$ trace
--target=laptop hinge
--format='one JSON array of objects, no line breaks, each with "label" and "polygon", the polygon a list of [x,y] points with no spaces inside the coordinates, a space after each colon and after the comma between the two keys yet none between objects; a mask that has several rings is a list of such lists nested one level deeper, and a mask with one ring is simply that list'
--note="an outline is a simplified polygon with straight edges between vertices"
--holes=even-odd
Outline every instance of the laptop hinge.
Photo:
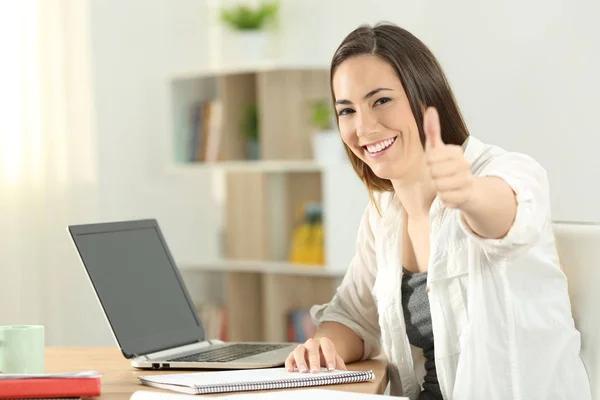
[{"label": "laptop hinge", "polygon": [[145,354],[141,357],[143,357],[150,360],[155,359],[163,359],[167,357],[174,357],[197,351],[203,348],[208,347],[212,345],[209,341],[203,341],[201,342],[194,342],[194,343],[173,348]]},{"label": "laptop hinge", "polygon": [[201,340],[194,340],[194,341],[187,343],[182,344],[176,347],[172,347],[160,349],[149,353],[142,353],[144,354],[138,353],[132,353],[130,358],[133,358],[146,357],[152,354],[159,353],[166,351],[169,351],[173,349],[178,348],[185,346],[192,345],[204,342]]}]

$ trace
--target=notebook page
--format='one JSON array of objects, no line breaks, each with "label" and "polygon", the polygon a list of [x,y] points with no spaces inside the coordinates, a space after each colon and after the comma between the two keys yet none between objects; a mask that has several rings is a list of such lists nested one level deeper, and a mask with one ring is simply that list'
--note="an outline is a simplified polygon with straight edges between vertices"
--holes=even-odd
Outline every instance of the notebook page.
[{"label": "notebook page", "polygon": [[[330,400],[383,400],[390,399],[389,396],[370,394],[366,394],[342,391],[329,390],[325,389],[300,389],[298,390],[275,391],[266,393],[251,393],[235,394],[224,397],[220,397],[220,400],[293,400],[321,399]],[[393,400],[410,400],[405,397],[394,397]]]},{"label": "notebook page", "polygon": [[[202,399],[238,400],[280,400],[278,399],[293,400],[322,399],[333,400],[384,400],[390,398],[382,395],[367,394],[321,389],[299,389],[297,390],[275,391],[268,392],[235,394],[219,397],[208,395],[203,395]],[[197,395],[176,394],[161,392],[137,391],[131,396],[130,400],[199,400]],[[406,397],[395,397],[394,400],[410,400]]]},{"label": "notebook page", "polygon": [[284,368],[269,368],[267,369],[259,369],[209,372],[161,375],[141,376],[140,380],[156,383],[181,386],[194,387],[202,387],[206,385],[225,385],[246,382],[258,383],[262,382],[286,380],[303,380],[311,377],[322,375],[328,378],[343,377],[353,372],[336,370],[334,371],[328,371],[323,367],[320,372],[315,374],[309,373],[289,372]]}]

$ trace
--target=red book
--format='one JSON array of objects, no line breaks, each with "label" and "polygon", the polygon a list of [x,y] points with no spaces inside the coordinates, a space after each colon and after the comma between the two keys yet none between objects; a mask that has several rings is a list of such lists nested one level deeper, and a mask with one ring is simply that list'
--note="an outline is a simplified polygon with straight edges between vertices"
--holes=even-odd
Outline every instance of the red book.
[{"label": "red book", "polygon": [[74,397],[89,397],[100,396],[101,390],[101,381],[100,377],[88,377],[80,378],[35,378],[13,379],[0,379],[0,399],[18,398],[23,399],[43,398]]}]

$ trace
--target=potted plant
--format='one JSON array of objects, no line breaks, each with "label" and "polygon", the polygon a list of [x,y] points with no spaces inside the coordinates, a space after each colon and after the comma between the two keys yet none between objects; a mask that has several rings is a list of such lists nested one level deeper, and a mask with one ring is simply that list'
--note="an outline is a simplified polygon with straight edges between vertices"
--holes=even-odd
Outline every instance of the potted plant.
[{"label": "potted plant", "polygon": [[313,158],[319,163],[326,164],[343,162],[347,159],[343,144],[336,128],[336,124],[333,116],[331,103],[326,100],[317,100],[310,103],[311,117],[311,124],[313,128],[312,138]]},{"label": "potted plant", "polygon": [[263,59],[267,54],[267,50],[269,39],[267,28],[274,25],[277,19],[279,11],[279,4],[277,1],[269,2],[261,1],[258,5],[254,6],[244,3],[220,10],[221,21],[235,33],[236,49],[240,54],[244,54],[246,59],[250,58],[258,60]]},{"label": "potted plant", "polygon": [[323,100],[317,100],[312,103],[311,112],[312,110],[312,124],[314,128],[325,131],[327,130],[331,130],[333,125],[332,120],[332,114],[330,109],[331,105],[327,101]]},{"label": "potted plant", "polygon": [[252,160],[256,160],[260,159],[259,125],[258,110],[256,104],[246,104],[243,122],[243,130],[246,140],[246,153],[248,159]]}]

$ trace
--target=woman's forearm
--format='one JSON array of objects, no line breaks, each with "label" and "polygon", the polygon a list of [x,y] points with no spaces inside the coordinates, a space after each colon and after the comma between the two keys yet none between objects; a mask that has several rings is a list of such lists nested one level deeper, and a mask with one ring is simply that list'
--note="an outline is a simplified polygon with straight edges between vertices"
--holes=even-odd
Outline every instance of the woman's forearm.
[{"label": "woman's forearm", "polygon": [[351,329],[340,323],[327,321],[320,324],[314,338],[320,338],[325,337],[331,340],[335,346],[337,352],[344,361],[345,363],[349,363],[360,360],[363,356],[364,346],[363,340]]},{"label": "woman's forearm", "polygon": [[473,195],[471,200],[461,209],[463,220],[471,230],[481,237],[496,239],[504,237],[508,232],[514,221],[517,207],[517,203],[515,194],[508,184],[502,179],[497,177],[480,177],[474,179],[473,186]]}]

